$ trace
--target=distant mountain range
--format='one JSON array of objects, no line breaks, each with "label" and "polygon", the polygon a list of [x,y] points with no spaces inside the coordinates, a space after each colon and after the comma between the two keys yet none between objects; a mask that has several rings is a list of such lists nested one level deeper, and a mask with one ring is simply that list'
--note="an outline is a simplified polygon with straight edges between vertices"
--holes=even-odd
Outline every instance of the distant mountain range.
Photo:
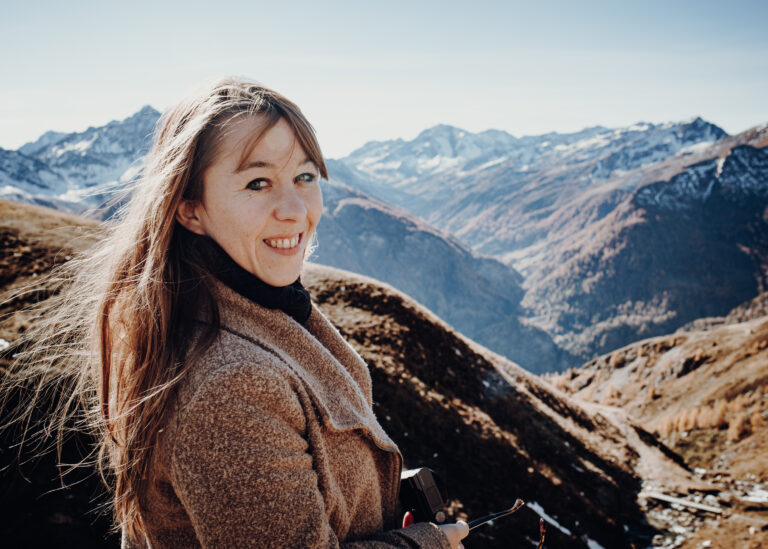
[{"label": "distant mountain range", "polygon": [[[718,316],[767,287],[768,259],[766,200],[768,183],[764,146],[768,145],[768,124],[734,136],[699,118],[680,123],[638,124],[617,130],[595,126],[576,133],[518,137],[496,130],[474,133],[441,124],[412,139],[368,143],[344,158],[328,161],[331,181],[325,184],[325,217],[319,227],[320,246],[315,261],[358,272],[389,283],[420,301],[465,334],[535,372],[559,370],[638,339],[668,332],[701,316]],[[15,152],[0,149],[0,197],[98,217],[110,216],[115,206],[105,207],[112,189],[120,189],[138,173],[159,113],[148,106],[127,119],[72,134],[49,132]]]},{"label": "distant mountain range", "polygon": [[493,130],[475,134],[450,126],[440,125],[424,131],[412,141],[370,142],[341,160],[369,177],[368,191],[390,202],[401,205],[438,227],[452,233],[482,252],[509,256],[518,262],[529,255],[535,262],[535,254],[519,252],[547,240],[557,228],[541,222],[559,209],[596,192],[629,191],[633,186],[631,181],[619,186],[605,184],[621,173],[653,164],[681,152],[693,154],[727,135],[723,130],[698,118],[688,123],[659,125],[640,124],[620,129],[609,129],[598,126],[569,134],[549,134],[516,138],[504,132]]},{"label": "distant mountain range", "polygon": [[347,183],[407,209],[480,252],[494,256],[522,273],[528,322],[548,332],[562,348],[585,359],[645,337],[666,333],[699,317],[722,315],[768,285],[768,170],[766,166],[767,124],[732,137],[699,117],[683,123],[641,124],[619,129],[588,128],[580,132],[517,138],[498,130],[474,134],[448,126],[435,126],[410,141],[371,142],[339,161],[347,165]]}]

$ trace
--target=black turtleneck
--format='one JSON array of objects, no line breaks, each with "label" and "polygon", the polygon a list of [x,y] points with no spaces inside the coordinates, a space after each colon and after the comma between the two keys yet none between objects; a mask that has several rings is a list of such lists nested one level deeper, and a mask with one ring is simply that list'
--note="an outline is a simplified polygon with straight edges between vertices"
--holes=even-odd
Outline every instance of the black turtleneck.
[{"label": "black turtleneck", "polygon": [[269,285],[253,274],[239,266],[219,245],[211,241],[211,252],[213,256],[211,263],[213,273],[219,280],[244,297],[264,307],[271,309],[280,309],[303,325],[309,317],[311,312],[311,303],[309,292],[301,285],[300,278],[288,286],[278,287]]}]

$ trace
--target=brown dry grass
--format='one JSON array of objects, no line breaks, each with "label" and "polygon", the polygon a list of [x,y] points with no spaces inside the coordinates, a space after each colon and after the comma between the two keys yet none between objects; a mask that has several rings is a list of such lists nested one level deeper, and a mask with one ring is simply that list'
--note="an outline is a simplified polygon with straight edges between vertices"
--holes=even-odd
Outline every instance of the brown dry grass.
[{"label": "brown dry grass", "polygon": [[731,413],[738,413],[744,410],[747,404],[747,396],[743,394],[739,394],[733,401],[729,403],[729,406]]},{"label": "brown dry grass", "polygon": [[[570,391],[576,398],[599,403],[611,384],[622,391],[622,398],[613,403],[607,395],[604,401],[621,407],[638,422],[653,429],[687,461],[696,462],[707,469],[724,462],[720,457],[727,456],[728,471],[749,473],[768,480],[768,381],[768,342],[768,317],[759,314],[709,329],[668,335],[639,342],[594,359],[569,374]],[[731,423],[737,424],[739,414],[746,414],[749,433],[742,428],[739,442],[729,442],[726,435]],[[618,355],[637,358],[641,353],[644,360],[617,369],[610,366],[618,363]],[[696,445],[691,444],[691,437],[709,441]],[[674,436],[679,432],[688,432],[686,437]],[[768,291],[763,301],[768,302]]]},{"label": "brown dry grass", "polygon": [[727,439],[732,442],[738,441],[746,435],[750,433],[751,429],[748,416],[744,413],[740,413],[733,419],[729,423],[727,434]]},{"label": "brown dry grass", "polygon": [[709,424],[711,427],[721,429],[719,428],[724,428],[727,426],[727,422],[726,417],[728,408],[727,403],[724,399],[717,400],[717,402],[711,414]]},{"label": "brown dry grass", "polygon": [[654,429],[659,435],[665,438],[670,436],[674,432],[685,432],[697,429],[728,429],[727,439],[732,442],[739,440],[765,425],[766,421],[761,412],[765,405],[761,396],[762,390],[740,395],[730,401],[723,398],[719,399],[713,403],[682,410],[672,415],[666,416],[656,422]]}]

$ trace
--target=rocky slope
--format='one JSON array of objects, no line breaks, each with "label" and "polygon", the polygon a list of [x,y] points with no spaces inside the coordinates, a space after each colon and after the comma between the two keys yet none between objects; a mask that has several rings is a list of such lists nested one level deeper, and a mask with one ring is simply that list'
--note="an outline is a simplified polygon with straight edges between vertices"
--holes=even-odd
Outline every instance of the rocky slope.
[{"label": "rocky slope", "polygon": [[768,542],[768,431],[768,316],[759,314],[767,294],[744,304],[716,322],[703,322],[689,326],[687,330],[634,343],[591,361],[583,367],[550,377],[550,381],[576,398],[620,407],[682,456],[686,463],[712,484],[711,502],[727,510],[721,517],[698,520],[685,531],[685,547],[697,547],[708,538],[712,546],[761,547]]},{"label": "rocky slope", "polygon": [[[629,547],[632,542],[647,545],[656,531],[647,525],[638,493],[647,482],[686,490],[700,485],[641,427],[613,408],[581,404],[507,360],[455,332],[433,314],[390,286],[355,274],[310,264],[303,277],[319,306],[369,363],[374,384],[375,411],[381,422],[403,450],[407,466],[428,465],[442,472],[450,489],[453,516],[471,518],[509,505],[518,496],[529,502],[527,509],[510,519],[501,520],[471,535],[466,544],[467,548],[527,545],[537,534],[539,514],[549,522],[548,547]],[[3,485],[9,487],[2,503],[0,537],[7,541],[24,540],[24,546],[116,546],[115,538],[104,538],[105,522],[83,514],[99,485],[93,477],[66,491],[48,492],[57,478],[51,460],[22,465],[21,471],[34,481],[31,485],[21,481],[16,466],[3,471]],[[78,227],[72,217],[26,206],[1,204],[4,234],[13,235],[4,241],[3,290],[32,281],[57,258],[65,259],[98,236],[96,225],[83,221]],[[20,312],[0,325],[0,337],[11,342],[29,319]],[[13,463],[13,433],[5,430],[0,452],[4,464]],[[66,450],[68,459],[75,460],[79,446],[73,442]],[[77,240],[63,237],[67,233],[81,235]],[[68,250],[59,251],[63,239]]]}]

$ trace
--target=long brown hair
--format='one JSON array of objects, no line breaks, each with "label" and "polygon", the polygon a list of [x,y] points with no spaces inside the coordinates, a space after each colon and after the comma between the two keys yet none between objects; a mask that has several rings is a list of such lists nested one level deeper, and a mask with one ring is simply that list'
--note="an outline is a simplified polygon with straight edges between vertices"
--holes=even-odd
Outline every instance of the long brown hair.
[{"label": "long brown hair", "polygon": [[[28,422],[32,410],[53,385],[61,395],[53,419],[46,427],[57,431],[59,452],[65,425],[75,424],[96,434],[99,469],[113,493],[115,519],[131,540],[143,540],[146,533],[140,506],[150,487],[147,476],[153,447],[176,384],[183,378],[188,365],[210,345],[218,331],[218,313],[211,289],[211,266],[207,264],[205,238],[185,230],[174,218],[181,201],[202,199],[203,173],[214,161],[227,130],[241,117],[254,116],[262,119],[261,136],[282,118],[291,126],[299,144],[327,180],[327,170],[312,127],[295,104],[274,91],[248,80],[229,78],[199,91],[164,114],[156,128],[153,145],[142,173],[124,210],[106,227],[107,235],[93,249],[54,272],[45,283],[55,295],[37,308],[36,326],[18,347],[17,360],[3,381],[3,395],[24,384],[31,394],[16,421]],[[201,332],[193,323],[193,312],[203,310],[209,316]]]}]

